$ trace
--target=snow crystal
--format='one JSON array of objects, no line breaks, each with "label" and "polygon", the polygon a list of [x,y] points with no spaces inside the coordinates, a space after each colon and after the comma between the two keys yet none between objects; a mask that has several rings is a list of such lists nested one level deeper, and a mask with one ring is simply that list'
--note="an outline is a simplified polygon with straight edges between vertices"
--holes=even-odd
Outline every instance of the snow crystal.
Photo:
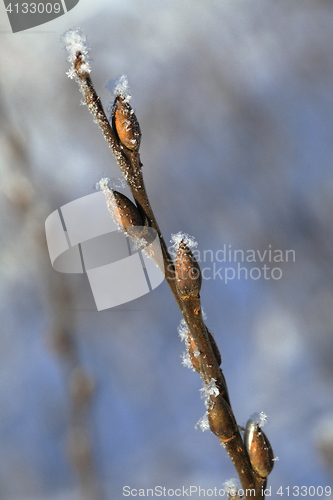
[{"label": "snow crystal", "polygon": [[182,353],[182,365],[187,368],[192,369],[190,370],[195,371],[192,364],[188,351],[186,351]]},{"label": "snow crystal", "polygon": [[195,429],[199,429],[198,428],[203,432],[210,429],[208,418],[208,412],[206,411],[203,417],[201,417],[195,426]]},{"label": "snow crystal", "polygon": [[238,500],[241,500],[245,497],[239,495],[238,493],[241,487],[241,486],[238,480],[234,478],[231,478],[223,483],[223,488],[225,491],[229,496],[229,498],[234,498]]},{"label": "snow crystal", "polygon": [[198,244],[193,236],[188,235],[187,233],[179,232],[171,235],[171,240],[170,240],[173,244],[171,248],[171,252],[175,255],[176,255],[179,249],[179,247],[182,242],[191,250],[195,249],[196,248]]},{"label": "snow crystal", "polygon": [[61,40],[64,44],[68,54],[68,60],[72,65],[71,69],[66,73],[71,79],[75,78],[75,71],[73,66],[77,56],[77,52],[81,53],[82,66],[81,64],[81,72],[91,73],[89,53],[90,49],[87,45],[87,41],[86,36],[81,28],[76,27],[67,31],[62,35]]},{"label": "snow crystal", "polygon": [[182,342],[183,341],[186,340],[189,332],[187,325],[184,319],[182,319],[177,329],[177,330]]},{"label": "snow crystal", "polygon": [[217,397],[219,394],[219,389],[216,385],[216,379],[212,378],[208,383],[204,382],[203,386],[200,390],[201,393],[202,391],[202,396],[205,400],[205,405],[208,410],[211,406],[211,404],[210,397],[213,396]]},{"label": "snow crystal", "polygon": [[112,93],[113,93],[115,97],[120,96],[125,102],[129,102],[131,98],[129,85],[128,78],[126,75],[121,75],[116,78],[112,80],[111,79],[106,82],[105,87],[108,90]]},{"label": "snow crystal", "polygon": [[196,346],[193,352],[193,354],[195,357],[199,357],[200,356],[200,352],[198,348]]},{"label": "snow crystal", "polygon": [[108,209],[112,216],[114,221],[117,225],[119,230],[123,232],[124,228],[120,223],[119,225],[119,220],[121,219],[113,191],[109,186],[110,179],[104,176],[94,187],[98,190],[102,190],[106,198]]},{"label": "snow crystal", "polygon": [[106,181],[109,188],[114,189],[126,188],[127,184],[124,178],[122,177],[113,177],[109,178],[103,177],[101,181],[100,181],[94,186],[96,190],[103,190],[103,187],[101,187],[100,183],[104,184],[104,181]]},{"label": "snow crystal", "polygon": [[261,413],[255,413],[250,417],[252,421],[253,419],[254,424],[258,425],[260,428],[267,424],[268,421],[267,416],[264,412],[259,412]]},{"label": "snow crystal", "polygon": [[99,182],[95,184],[95,188],[96,190],[100,190],[104,192],[104,195],[107,190],[110,190],[109,186],[110,178],[106,177],[102,177],[102,178]]}]

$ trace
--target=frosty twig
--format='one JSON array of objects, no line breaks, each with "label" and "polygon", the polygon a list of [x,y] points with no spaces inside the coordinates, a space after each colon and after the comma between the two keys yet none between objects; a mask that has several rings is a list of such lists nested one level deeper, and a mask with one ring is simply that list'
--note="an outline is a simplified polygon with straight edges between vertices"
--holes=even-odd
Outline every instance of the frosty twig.
[{"label": "frosty twig", "polygon": [[148,199],[142,176],[142,165],[139,154],[141,135],[139,123],[131,106],[126,77],[122,77],[118,80],[110,123],[106,116],[99,98],[90,79],[89,51],[86,46],[85,38],[79,28],[66,33],[63,38],[67,48],[71,65],[68,75],[77,81],[87,106],[94,117],[111,149],[135,200],[136,206],[122,194],[112,190],[104,183],[102,188],[106,195],[109,208],[114,218],[124,232],[131,236],[129,230],[139,226],[150,227],[157,231],[162,250],[165,277],[184,319],[181,329],[188,351],[188,362],[202,376],[205,397],[206,413],[200,424],[201,428],[210,428],[227,451],[236,469],[246,497],[263,499],[267,476],[272,468],[272,451],[266,436],[260,433],[260,426],[248,425],[251,430],[251,439],[248,431],[245,445],[231,407],[226,383],[221,367],[221,356],[214,339],[205,324],[201,307],[200,292],[202,282],[201,271],[198,263],[191,252],[191,238],[181,233],[174,235],[175,261],[171,258]]}]

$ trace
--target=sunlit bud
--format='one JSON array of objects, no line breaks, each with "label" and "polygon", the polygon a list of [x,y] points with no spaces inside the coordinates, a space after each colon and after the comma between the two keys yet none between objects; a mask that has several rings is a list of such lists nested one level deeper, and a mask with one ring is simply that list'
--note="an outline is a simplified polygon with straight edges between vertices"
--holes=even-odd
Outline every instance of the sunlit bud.
[{"label": "sunlit bud", "polygon": [[212,350],[215,356],[217,362],[219,366],[221,365],[222,361],[221,355],[214,338],[213,336],[207,328],[206,327]]},{"label": "sunlit bud", "polygon": [[176,284],[180,293],[185,296],[198,297],[201,288],[202,278],[201,271],[198,263],[190,250],[183,241],[179,245],[175,261]]},{"label": "sunlit bud", "polygon": [[245,445],[252,467],[257,474],[263,478],[266,478],[272,470],[274,465],[274,456],[273,451],[268,439],[256,421],[250,418],[247,423],[244,438]]},{"label": "sunlit bud", "polygon": [[217,435],[222,442],[229,439],[234,435],[237,430],[237,424],[234,416],[230,407],[221,393],[216,397],[211,397],[212,407],[208,409],[208,419],[211,431],[216,435]]},{"label": "sunlit bud", "polygon": [[134,111],[128,101],[119,95],[116,98],[113,106],[112,115],[112,120],[120,141],[126,148],[132,151],[138,151],[140,146],[141,136],[140,127]]},{"label": "sunlit bud", "polygon": [[131,200],[121,193],[110,189],[107,198],[107,204],[110,211],[115,221],[121,229],[127,231],[136,226],[143,226],[142,219],[139,212],[137,208]]}]

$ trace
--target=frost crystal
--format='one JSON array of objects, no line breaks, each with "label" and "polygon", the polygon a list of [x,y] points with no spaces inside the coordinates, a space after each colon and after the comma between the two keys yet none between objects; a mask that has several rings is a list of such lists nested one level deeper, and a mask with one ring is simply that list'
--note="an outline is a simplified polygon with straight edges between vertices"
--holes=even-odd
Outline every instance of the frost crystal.
[{"label": "frost crystal", "polygon": [[187,368],[192,369],[190,370],[195,371],[192,364],[188,351],[186,351],[182,353],[182,365]]},{"label": "frost crystal", "polygon": [[115,223],[117,224],[119,230],[123,232],[123,227],[119,223],[120,218],[118,214],[118,218],[116,212],[117,210],[119,215],[119,209],[118,209],[112,189],[109,188],[110,179],[105,177],[100,180],[95,186],[96,189],[101,190],[102,190],[106,198],[106,200],[109,211],[111,214]]},{"label": "frost crystal", "polygon": [[68,76],[72,79],[76,77],[74,67],[74,63],[76,59],[78,51],[81,53],[81,59],[82,63],[79,70],[83,73],[91,73],[89,51],[90,50],[87,45],[87,41],[86,36],[81,28],[74,28],[67,31],[62,35],[61,40],[64,44],[68,54],[68,61],[73,65],[67,73]]},{"label": "frost crystal", "polygon": [[239,495],[240,484],[238,480],[233,478],[228,480],[223,483],[223,488],[228,495],[228,498],[231,499],[237,500],[241,500],[244,498],[243,495]]},{"label": "frost crystal", "polygon": [[268,421],[267,416],[264,412],[259,412],[261,413],[254,413],[250,418],[255,422],[253,423],[257,424],[260,428],[267,424]]},{"label": "frost crystal", "polygon": [[171,243],[173,243],[171,250],[175,257],[179,249],[179,247],[182,242],[191,250],[195,249],[197,247],[198,243],[196,242],[194,237],[182,232],[177,232],[179,233],[173,234],[171,236]]},{"label": "frost crystal", "polygon": [[184,319],[182,319],[178,327],[178,333],[182,341],[186,340],[189,332],[188,328]]},{"label": "frost crystal", "polygon": [[206,411],[203,417],[201,417],[195,426],[195,429],[201,428],[199,429],[203,432],[209,429],[208,412]]},{"label": "frost crystal", "polygon": [[205,400],[205,405],[207,409],[211,409],[211,404],[210,397],[213,396],[217,397],[219,394],[219,390],[217,386],[216,385],[216,379],[212,378],[208,383],[204,382],[203,387],[199,390],[202,392],[202,396]]},{"label": "frost crystal", "polygon": [[113,93],[115,97],[120,96],[125,102],[129,102],[131,98],[129,85],[128,78],[126,75],[120,75],[115,79],[111,80],[111,79],[106,82],[105,87],[108,90]]},{"label": "frost crystal", "polygon": [[94,186],[96,190],[103,190],[103,187],[101,187],[101,181],[103,185],[103,181],[107,181],[107,186],[111,188],[111,189],[115,189],[126,188],[127,184],[124,178],[122,177],[112,177],[110,178],[104,178]]}]

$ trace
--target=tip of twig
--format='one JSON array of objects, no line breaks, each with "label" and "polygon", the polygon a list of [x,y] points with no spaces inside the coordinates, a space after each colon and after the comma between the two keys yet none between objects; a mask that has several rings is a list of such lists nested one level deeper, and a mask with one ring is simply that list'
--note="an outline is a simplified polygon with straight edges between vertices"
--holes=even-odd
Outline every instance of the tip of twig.
[{"label": "tip of twig", "polygon": [[85,75],[88,76],[91,71],[90,64],[89,52],[90,50],[87,44],[87,40],[86,36],[81,28],[77,27],[78,28],[73,28],[67,31],[62,35],[61,40],[67,52],[68,56],[67,60],[71,63],[71,67],[67,74],[71,79],[81,75],[81,76]]}]

